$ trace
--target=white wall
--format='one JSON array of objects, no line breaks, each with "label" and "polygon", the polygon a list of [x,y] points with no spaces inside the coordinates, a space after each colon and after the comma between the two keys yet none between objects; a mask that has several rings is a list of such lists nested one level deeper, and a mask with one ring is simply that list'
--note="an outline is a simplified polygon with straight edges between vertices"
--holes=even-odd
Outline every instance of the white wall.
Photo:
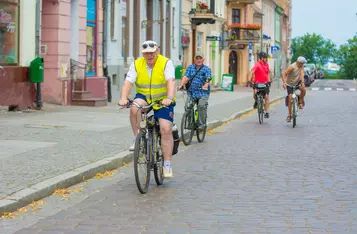
[{"label": "white wall", "polygon": [[113,40],[111,37],[110,28],[111,17],[110,19],[111,5],[109,1],[108,2],[107,6],[108,8],[106,18],[105,20],[107,21],[106,27],[107,33],[107,65],[110,66],[119,66],[120,62],[122,58],[122,35],[121,37],[122,31],[122,6],[116,0],[114,5],[115,9],[114,32],[114,36]]},{"label": "white wall", "polygon": [[180,26],[179,21],[181,12],[179,12],[179,0],[172,0],[171,5],[171,30],[171,38],[170,36],[171,44],[171,58],[174,63],[175,66],[180,65],[181,63],[179,59],[179,50],[180,40],[179,36],[180,30]]},{"label": "white wall", "polygon": [[271,37],[271,45],[275,45],[273,44],[275,41],[275,4],[269,0],[268,1],[264,1],[263,12],[264,13],[263,20],[263,34],[267,35]]},{"label": "white wall", "polygon": [[35,58],[36,40],[36,0],[24,0],[20,2],[20,20],[19,41],[20,57],[19,62],[20,66],[29,66],[31,61]]}]

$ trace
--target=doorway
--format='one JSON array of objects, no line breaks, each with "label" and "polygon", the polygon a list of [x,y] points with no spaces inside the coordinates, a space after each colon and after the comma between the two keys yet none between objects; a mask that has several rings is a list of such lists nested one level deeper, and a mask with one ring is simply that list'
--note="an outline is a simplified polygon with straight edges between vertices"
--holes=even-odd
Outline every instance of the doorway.
[{"label": "doorway", "polygon": [[233,75],[234,79],[233,84],[237,84],[238,80],[237,73],[238,75],[238,57],[236,52],[235,51],[231,51],[229,55],[229,73]]}]

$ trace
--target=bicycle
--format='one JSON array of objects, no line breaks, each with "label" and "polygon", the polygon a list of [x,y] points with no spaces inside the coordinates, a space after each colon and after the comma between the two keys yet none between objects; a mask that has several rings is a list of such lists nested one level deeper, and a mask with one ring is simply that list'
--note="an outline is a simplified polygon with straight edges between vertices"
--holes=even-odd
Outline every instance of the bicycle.
[{"label": "bicycle", "polygon": [[262,124],[264,120],[265,108],[265,102],[266,90],[269,83],[256,83],[255,86],[257,90],[256,96],[257,106],[257,111],[258,115],[259,123]]},{"label": "bicycle", "polygon": [[[185,100],[185,112],[182,117],[181,124],[181,136],[183,143],[187,146],[191,144],[193,137],[195,130],[198,142],[203,142],[205,138],[207,129],[207,128],[206,124],[203,129],[199,129],[199,118],[198,105],[199,99],[187,98],[187,100]],[[180,90],[184,92],[183,88]],[[186,130],[189,132],[184,132]]]},{"label": "bicycle", "polygon": [[[158,119],[154,117],[154,114],[149,115],[149,113],[152,109],[152,106],[156,104],[162,106],[161,101],[156,101],[148,105],[142,106],[138,104],[132,100],[129,100],[128,105],[123,108],[128,108],[132,105],[135,105],[138,109],[138,111],[141,110],[141,120],[139,124],[139,129],[138,133],[136,137],[134,151],[134,171],[136,184],[138,189],[140,193],[144,194],[148,191],[150,180],[151,171],[153,171],[155,179],[157,185],[162,185],[164,180],[163,173],[164,160],[163,155],[161,148],[161,141],[160,128]],[[176,138],[174,133],[174,144],[173,155],[177,153],[177,151],[179,142]],[[143,165],[144,174],[142,179],[140,173],[139,165]]]},{"label": "bicycle", "polygon": [[289,86],[291,87],[293,91],[292,96],[292,110],[291,114],[292,114],[293,128],[297,127],[296,126],[296,119],[298,115],[299,106],[298,108],[299,100],[300,96],[299,95],[296,91],[298,91],[300,86],[299,84],[295,86]]}]

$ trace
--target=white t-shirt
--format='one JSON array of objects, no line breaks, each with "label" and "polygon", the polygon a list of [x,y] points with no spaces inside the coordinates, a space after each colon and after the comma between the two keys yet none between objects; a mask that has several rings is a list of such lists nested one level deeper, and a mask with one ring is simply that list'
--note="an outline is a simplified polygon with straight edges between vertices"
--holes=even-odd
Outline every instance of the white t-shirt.
[{"label": "white t-shirt", "polygon": [[[175,78],[175,68],[172,61],[170,60],[168,60],[165,68],[164,73],[166,81],[167,81],[172,78]],[[137,71],[136,73],[134,62],[130,65],[126,78],[128,81],[134,84],[136,82],[137,76]],[[153,69],[146,65],[149,77],[151,78],[152,70]]]}]

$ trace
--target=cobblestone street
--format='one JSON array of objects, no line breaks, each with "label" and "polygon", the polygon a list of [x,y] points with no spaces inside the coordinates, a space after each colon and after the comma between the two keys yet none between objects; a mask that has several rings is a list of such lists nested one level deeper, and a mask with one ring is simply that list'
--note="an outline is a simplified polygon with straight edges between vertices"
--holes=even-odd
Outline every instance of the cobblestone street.
[{"label": "cobblestone street", "polygon": [[357,113],[356,92],[309,92],[306,101],[306,106],[297,120],[297,126],[294,130],[290,123],[285,122],[287,111],[282,101],[271,108],[271,117],[260,126],[255,112],[217,128],[200,145],[195,139],[190,147],[180,146],[180,154],[174,157],[174,178],[164,182],[163,186],[157,187],[153,178],[147,195],[142,195],[137,191],[131,164],[123,168],[109,180],[91,180],[83,184],[84,192],[72,196],[70,201],[61,201],[60,197],[52,196],[43,200],[47,202],[40,211],[21,214],[15,220],[3,220],[3,233],[10,233],[22,225],[23,229],[15,233],[193,233],[357,233],[357,227],[357,170],[356,155],[357,127],[355,117]]}]

